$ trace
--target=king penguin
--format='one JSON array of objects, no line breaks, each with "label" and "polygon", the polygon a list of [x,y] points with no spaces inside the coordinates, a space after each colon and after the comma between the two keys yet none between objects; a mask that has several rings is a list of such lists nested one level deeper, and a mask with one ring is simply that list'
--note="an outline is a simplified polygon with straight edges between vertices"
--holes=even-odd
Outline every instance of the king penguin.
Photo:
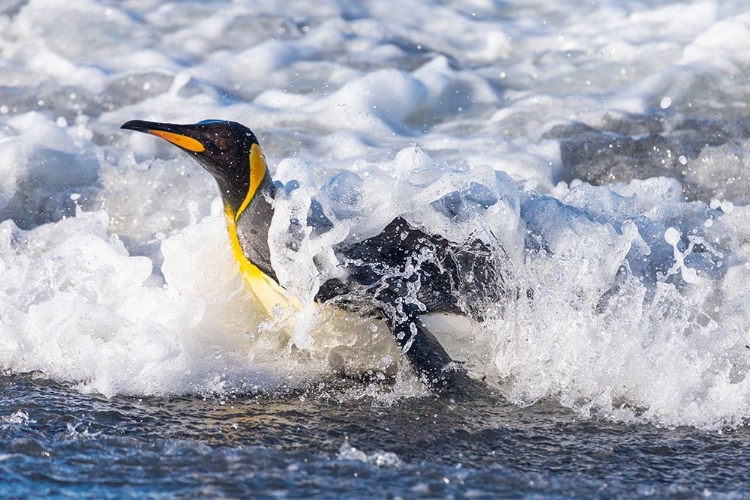
[{"label": "king penguin", "polygon": [[[497,265],[497,253],[479,239],[458,244],[413,226],[402,217],[397,217],[376,236],[354,243],[337,245],[333,249],[346,278],[329,279],[322,284],[315,298],[316,302],[333,304],[347,311],[384,320],[418,376],[437,392],[456,393],[477,385],[460,363],[455,363],[425,324],[423,318],[432,313],[456,314],[482,320],[482,304],[502,302],[507,298],[502,274]],[[151,134],[172,143],[190,155],[213,176],[218,185],[225,210],[230,243],[241,272],[258,301],[270,312],[276,305],[296,300],[280,284],[273,266],[269,244],[269,229],[274,212],[274,201],[277,190],[256,137],[250,129],[239,123],[220,120],[207,120],[187,125],[131,120],[120,128]],[[332,223],[324,216],[308,217],[308,225]]]}]

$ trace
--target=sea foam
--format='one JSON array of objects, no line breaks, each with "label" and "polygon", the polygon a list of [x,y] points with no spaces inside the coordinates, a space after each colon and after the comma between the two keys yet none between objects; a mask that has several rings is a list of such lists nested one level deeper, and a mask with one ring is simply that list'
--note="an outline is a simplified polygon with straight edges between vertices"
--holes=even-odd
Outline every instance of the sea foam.
[{"label": "sea foam", "polygon": [[[746,116],[749,20],[740,1],[649,6],[627,1],[581,8],[474,1],[456,7],[390,0],[365,6],[326,1],[307,4],[143,1],[123,4],[32,0],[0,5],[0,291],[0,369],[12,373],[38,371],[56,381],[109,396],[264,391],[304,387],[326,378],[380,372],[396,375],[395,397],[424,394],[382,324],[314,306],[312,299],[323,278],[338,271],[331,245],[373,236],[397,215],[457,243],[479,238],[500,255],[515,300],[484,304],[484,321],[455,324],[439,335],[471,373],[520,406],[551,398],[588,417],[711,428],[741,424],[750,415],[748,280],[748,129]],[[219,194],[211,177],[178,149],[156,138],[118,130],[129,118],[188,123],[210,118],[240,121],[256,132],[275,177],[283,184],[271,230],[272,257],[281,281],[301,299],[301,312],[263,315],[246,290],[231,257]],[[329,233],[298,232],[290,253],[290,219],[303,220],[314,199],[334,224]]]}]

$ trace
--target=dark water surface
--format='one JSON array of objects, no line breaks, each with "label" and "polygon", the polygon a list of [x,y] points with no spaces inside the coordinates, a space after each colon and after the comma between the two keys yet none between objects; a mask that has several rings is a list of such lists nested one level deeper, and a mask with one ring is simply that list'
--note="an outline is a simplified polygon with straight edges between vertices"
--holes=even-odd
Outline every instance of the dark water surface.
[{"label": "dark water surface", "polygon": [[543,402],[524,409],[500,400],[455,401],[431,397],[404,399],[388,404],[371,397],[353,397],[351,390],[266,396],[236,396],[225,398],[132,398],[85,395],[41,377],[24,375],[0,377],[0,497],[159,498],[171,497],[370,498],[559,497],[602,497],[741,498],[750,493],[746,464],[750,461],[750,433],[745,429],[709,433],[688,428],[665,429],[644,425],[626,425],[582,419],[556,404]]}]

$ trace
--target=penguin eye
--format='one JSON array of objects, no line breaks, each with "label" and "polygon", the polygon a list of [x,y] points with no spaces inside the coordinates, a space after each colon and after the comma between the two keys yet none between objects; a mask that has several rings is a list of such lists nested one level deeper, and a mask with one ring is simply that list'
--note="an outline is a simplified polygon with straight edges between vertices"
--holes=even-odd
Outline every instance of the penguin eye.
[{"label": "penguin eye", "polygon": [[220,149],[225,149],[228,147],[229,143],[228,139],[221,137],[223,138],[219,138],[216,143]]}]

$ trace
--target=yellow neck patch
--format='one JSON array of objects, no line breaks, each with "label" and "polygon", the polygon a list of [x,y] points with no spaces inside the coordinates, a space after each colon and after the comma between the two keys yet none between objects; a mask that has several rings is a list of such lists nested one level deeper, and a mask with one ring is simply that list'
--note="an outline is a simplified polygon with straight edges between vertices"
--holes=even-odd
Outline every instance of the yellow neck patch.
[{"label": "yellow neck patch", "polygon": [[259,187],[267,171],[267,165],[259,145],[253,143],[249,159],[250,182],[247,195],[236,213],[228,206],[224,207],[233,255],[247,284],[267,313],[271,314],[274,309],[281,307],[285,309],[290,306],[297,310],[301,309],[299,302],[272,278],[267,275],[247,258],[241,246],[237,232],[237,221],[257,193]]},{"label": "yellow neck patch", "polygon": [[241,247],[237,233],[235,215],[230,208],[226,207],[225,211],[231,247],[233,255],[239,266],[240,271],[250,289],[269,315],[278,307],[285,309],[290,306],[298,310],[301,308],[296,298],[290,294],[273,279],[265,274],[255,265],[247,259]]}]

